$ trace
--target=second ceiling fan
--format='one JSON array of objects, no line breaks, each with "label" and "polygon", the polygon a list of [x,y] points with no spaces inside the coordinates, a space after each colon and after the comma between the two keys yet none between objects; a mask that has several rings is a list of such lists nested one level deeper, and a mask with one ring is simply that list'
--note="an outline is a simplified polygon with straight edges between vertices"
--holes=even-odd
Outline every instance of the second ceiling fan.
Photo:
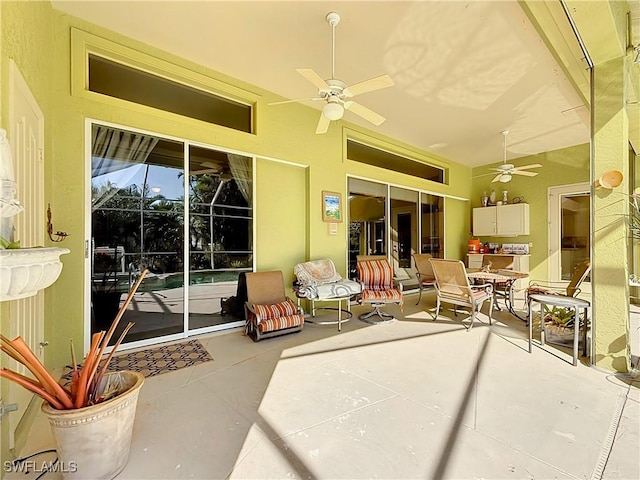
[{"label": "second ceiling fan", "polygon": [[326,20],[332,28],[332,73],[330,79],[325,80],[313,70],[308,68],[301,68],[295,70],[304,77],[318,89],[318,94],[314,97],[270,103],[269,106],[294,102],[322,100],[326,102],[323,108],[316,130],[317,134],[327,133],[330,121],[337,120],[343,117],[345,110],[349,110],[377,126],[381,125],[385,121],[384,117],[364,106],[349,99],[357,95],[392,86],[395,84],[390,76],[385,74],[348,86],[340,80],[335,78],[335,28],[341,20],[337,12],[331,12],[326,15]]},{"label": "second ceiling fan", "polygon": [[530,172],[527,170],[534,168],[538,168],[542,166],[541,164],[533,164],[517,167],[512,164],[506,163],[507,159],[507,136],[509,132],[508,130],[504,130],[501,132],[504,137],[504,155],[503,164],[496,168],[491,168],[496,172],[500,172],[493,178],[492,182],[498,182],[507,183],[512,179],[512,175],[532,176],[536,176],[537,172]]}]

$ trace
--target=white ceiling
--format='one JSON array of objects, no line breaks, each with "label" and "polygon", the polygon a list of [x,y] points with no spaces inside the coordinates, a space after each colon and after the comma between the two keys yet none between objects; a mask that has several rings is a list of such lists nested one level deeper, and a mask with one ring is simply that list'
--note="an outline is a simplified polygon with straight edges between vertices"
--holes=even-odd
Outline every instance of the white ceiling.
[{"label": "white ceiling", "polygon": [[[296,72],[295,68],[312,68],[325,79],[331,76],[331,28],[324,19],[329,11],[337,11],[342,18],[336,32],[336,77],[349,85],[386,73],[394,79],[396,86],[358,96],[356,101],[388,119],[376,128],[351,112],[345,113],[345,119],[464,164],[474,166],[500,161],[503,157],[503,130],[508,129],[508,159],[589,142],[588,110],[515,0],[479,1],[333,1],[260,1],[256,2],[236,1],[136,1],[52,1],[55,8],[291,99],[312,97],[317,93],[315,87]],[[309,105],[320,109],[321,101]]]}]

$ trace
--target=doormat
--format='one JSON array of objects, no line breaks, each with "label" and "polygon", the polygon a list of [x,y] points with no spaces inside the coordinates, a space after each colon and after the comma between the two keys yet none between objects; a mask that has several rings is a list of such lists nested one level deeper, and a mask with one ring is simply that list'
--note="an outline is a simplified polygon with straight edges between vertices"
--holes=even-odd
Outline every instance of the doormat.
[{"label": "doormat", "polygon": [[[213,358],[199,340],[194,339],[186,342],[164,345],[135,352],[114,355],[109,364],[109,371],[129,370],[141,373],[146,377],[150,377],[211,361]],[[71,371],[62,377],[66,380],[71,378]]]}]

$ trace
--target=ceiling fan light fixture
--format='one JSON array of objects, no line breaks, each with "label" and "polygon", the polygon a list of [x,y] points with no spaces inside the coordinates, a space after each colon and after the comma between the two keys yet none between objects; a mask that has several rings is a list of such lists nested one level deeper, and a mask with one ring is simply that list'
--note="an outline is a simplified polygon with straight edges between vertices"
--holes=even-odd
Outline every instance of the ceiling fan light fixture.
[{"label": "ceiling fan light fixture", "polygon": [[507,183],[512,179],[512,175],[508,173],[505,173],[501,175],[500,174],[499,181],[503,183]]},{"label": "ceiling fan light fixture", "polygon": [[332,121],[341,119],[344,114],[344,107],[339,103],[335,103],[331,102],[333,103],[328,103],[323,106],[322,111],[324,116],[328,119]]}]

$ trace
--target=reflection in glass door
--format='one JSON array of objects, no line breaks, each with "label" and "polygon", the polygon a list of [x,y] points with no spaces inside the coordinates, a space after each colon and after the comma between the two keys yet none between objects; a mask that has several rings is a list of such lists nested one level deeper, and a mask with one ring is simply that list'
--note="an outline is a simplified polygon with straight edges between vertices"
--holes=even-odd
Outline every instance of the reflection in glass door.
[{"label": "reflection in glass door", "polygon": [[[136,323],[125,339],[125,343],[139,342],[148,343],[159,337],[181,338],[193,330],[215,330],[217,326],[239,324],[238,310],[222,312],[222,300],[236,295],[239,273],[252,270],[252,158],[189,145],[186,153],[193,158],[185,159],[185,143],[112,127],[92,125],[91,189],[92,194],[91,241],[91,333],[108,329],[132,285],[145,268],[149,271],[128,309],[119,331],[130,321]],[[185,177],[184,166],[187,160],[190,168]],[[189,213],[185,222],[185,209],[188,204]],[[118,330],[111,341],[120,337]]]},{"label": "reflection in glass door", "polygon": [[348,181],[349,197],[349,278],[357,278],[357,255],[387,255],[386,205],[387,185],[351,178]]},{"label": "reflection in glass door", "polygon": [[436,258],[444,258],[444,198],[439,196],[423,193],[421,195],[421,209],[422,213],[421,218],[421,238],[420,253],[429,254]]},{"label": "reflection in glass door", "polygon": [[[569,281],[576,266],[583,261],[590,258],[590,187],[588,183],[549,187],[549,263],[548,280],[554,282]],[[583,293],[589,289],[589,282],[583,284]]]},{"label": "reflection in glass door", "polygon": [[576,267],[581,263],[590,258],[590,198],[589,194],[575,194],[573,195],[561,195],[561,280],[570,280]]},{"label": "reflection in glass door", "polygon": [[[183,258],[184,192],[183,181],[183,147],[181,143],[115,128],[93,125],[92,132],[91,186],[92,192],[91,332],[94,333],[109,327],[132,285],[145,267],[149,272],[134,299],[119,330],[129,321],[136,323],[125,339],[129,342],[184,332]],[[120,332],[116,332],[111,341],[117,340]]]},{"label": "reflection in glass door", "polygon": [[236,294],[239,275],[252,269],[252,158],[201,147],[191,146],[189,152],[190,171],[189,182],[189,201],[190,209],[189,232],[189,256],[190,260],[189,283],[189,331],[245,319],[242,301],[228,304],[222,314],[222,302]]},{"label": "reflection in glass door", "polygon": [[417,252],[418,238],[418,192],[411,190],[395,187],[390,187],[390,195],[392,260],[394,269],[394,274],[397,281],[402,284],[405,291],[417,287],[416,272],[412,255]]}]

